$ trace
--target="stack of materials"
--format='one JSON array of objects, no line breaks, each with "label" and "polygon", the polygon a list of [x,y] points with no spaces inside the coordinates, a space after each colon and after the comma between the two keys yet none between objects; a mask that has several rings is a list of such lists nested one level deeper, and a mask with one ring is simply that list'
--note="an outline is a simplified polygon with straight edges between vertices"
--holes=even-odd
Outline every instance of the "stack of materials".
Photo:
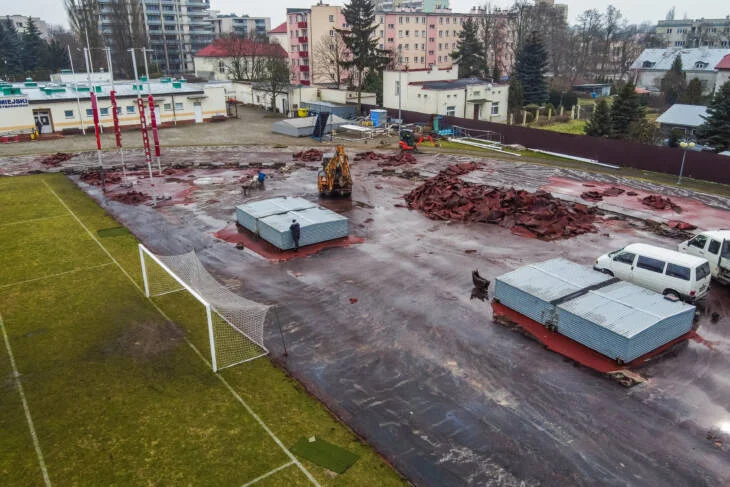
[{"label": "stack of materials", "polygon": [[274,198],[241,205],[236,207],[236,217],[239,224],[281,250],[294,249],[294,245],[289,228],[293,220],[297,220],[301,227],[300,246],[304,246],[348,236],[348,219],[340,215],[301,198]]},{"label": "stack of materials", "polygon": [[563,259],[555,259],[523,267],[495,279],[495,301],[565,336],[614,360],[628,363],[690,332],[696,307],[677,301],[672,301],[657,293],[599,273],[588,268]]},{"label": "stack of materials", "polygon": [[[311,117],[295,118],[282,120],[272,123],[272,132],[274,133],[296,137],[312,136],[314,132],[317,116],[309,116]],[[325,133],[331,133],[334,128],[335,130],[348,123],[348,120],[336,115],[331,115],[328,119],[327,124],[325,129]]]}]

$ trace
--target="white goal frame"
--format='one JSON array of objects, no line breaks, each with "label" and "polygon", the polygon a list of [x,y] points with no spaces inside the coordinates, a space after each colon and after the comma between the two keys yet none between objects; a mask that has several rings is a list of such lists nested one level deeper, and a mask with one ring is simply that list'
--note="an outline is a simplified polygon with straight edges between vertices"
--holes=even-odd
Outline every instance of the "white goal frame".
[{"label": "white goal frame", "polygon": [[[199,302],[204,306],[205,310],[210,346],[211,360],[212,367],[214,372],[231,367],[260,358],[269,354],[269,350],[262,344],[254,340],[232,323],[220,313],[216,311],[209,301],[182,279],[153,253],[142,244],[138,244],[143,278],[145,296],[149,299],[151,299],[149,279],[145,258],[150,258],[175,280],[183,289],[175,290],[159,294],[160,295],[169,294],[183,290],[185,290]],[[263,350],[263,353],[219,368],[217,362],[215,337],[213,325],[213,314],[214,312],[234,330],[255,344]]]}]

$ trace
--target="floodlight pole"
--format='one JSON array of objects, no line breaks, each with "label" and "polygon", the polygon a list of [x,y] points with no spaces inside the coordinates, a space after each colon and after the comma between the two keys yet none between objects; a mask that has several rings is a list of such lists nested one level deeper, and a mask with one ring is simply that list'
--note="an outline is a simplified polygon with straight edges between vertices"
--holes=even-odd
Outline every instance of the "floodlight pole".
[{"label": "floodlight pole", "polygon": [[83,135],[86,135],[85,125],[83,122],[80,100],[78,93],[78,84],[75,76],[75,72],[73,62],[70,46],[71,45],[67,45],[69,60],[72,74],[74,82],[74,89],[76,93],[77,108],[79,116],[80,126]]},{"label": "floodlight pole", "polygon": [[[149,145],[145,150],[146,160],[150,177],[152,197],[153,197],[153,206],[156,207],[157,201],[156,192],[154,186],[154,179],[151,160],[151,156],[148,156],[149,152]],[[135,53],[135,48],[130,48],[129,51],[132,56],[133,67],[135,82],[135,88],[137,87],[137,83],[139,82],[137,70],[137,65]],[[141,102],[141,94],[139,89],[135,89],[137,96],[138,108],[141,107],[143,111],[145,106]],[[140,127],[142,131],[147,131],[146,122],[145,121],[145,126]]]},{"label": "floodlight pole", "polygon": [[[152,126],[153,137],[155,142],[156,159],[158,168],[158,174],[162,175],[160,156],[157,154],[158,150],[157,149],[159,145],[158,142],[159,138],[158,133],[157,123],[161,123],[161,119],[159,122],[153,119],[154,124]],[[147,80],[147,91],[149,96],[152,96],[147,56],[147,52],[152,52],[152,49],[142,48],[141,49],[144,59],[145,72]],[[154,111],[154,105],[150,106],[150,112]],[[156,116],[151,113],[151,118]],[[174,100],[173,102],[173,108],[174,106]]]},{"label": "floodlight pole", "polygon": [[685,142],[680,142],[680,146],[683,150],[683,154],[680,171],[677,183],[677,185],[681,185],[685,163],[687,153],[688,149],[692,148],[696,145],[692,142],[689,143]]},{"label": "floodlight pole", "polygon": [[92,67],[91,50],[88,44],[88,31],[87,33],[87,46],[84,50],[89,88],[90,96],[90,102],[92,106],[96,142],[97,146],[97,153],[101,179],[102,194],[106,194],[105,174],[102,157],[100,132],[100,128],[98,102],[96,97],[95,88],[92,82],[91,71]]}]

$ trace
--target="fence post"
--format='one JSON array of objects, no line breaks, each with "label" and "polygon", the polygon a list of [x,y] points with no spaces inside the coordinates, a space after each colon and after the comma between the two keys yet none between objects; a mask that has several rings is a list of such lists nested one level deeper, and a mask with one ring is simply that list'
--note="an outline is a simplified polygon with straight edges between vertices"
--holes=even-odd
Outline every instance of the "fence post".
[{"label": "fence post", "polygon": [[549,108],[548,111],[548,120],[549,122],[552,118],[552,108]]},{"label": "fence post", "polygon": [[561,105],[560,108],[560,116],[562,117],[564,114],[564,106]]},{"label": "fence post", "polygon": [[535,118],[535,122],[539,121],[540,114],[540,110],[539,107],[536,111]]},{"label": "fence post", "polygon": [[527,112],[526,110],[523,110],[523,117],[522,126],[526,126]]}]

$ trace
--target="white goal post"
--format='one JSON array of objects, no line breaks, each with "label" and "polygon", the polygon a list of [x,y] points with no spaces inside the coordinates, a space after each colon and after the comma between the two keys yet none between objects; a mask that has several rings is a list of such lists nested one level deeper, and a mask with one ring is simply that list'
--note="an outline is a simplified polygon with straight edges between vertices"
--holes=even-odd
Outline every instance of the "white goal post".
[{"label": "white goal post", "polygon": [[263,331],[269,306],[252,301],[237,295],[221,284],[204,268],[194,251],[185,254],[168,256],[157,255],[139,243],[140,260],[144,284],[145,295],[149,298],[182,291],[186,291],[203,306],[207,325],[212,367],[215,372],[267,355],[270,351],[264,346]]}]

